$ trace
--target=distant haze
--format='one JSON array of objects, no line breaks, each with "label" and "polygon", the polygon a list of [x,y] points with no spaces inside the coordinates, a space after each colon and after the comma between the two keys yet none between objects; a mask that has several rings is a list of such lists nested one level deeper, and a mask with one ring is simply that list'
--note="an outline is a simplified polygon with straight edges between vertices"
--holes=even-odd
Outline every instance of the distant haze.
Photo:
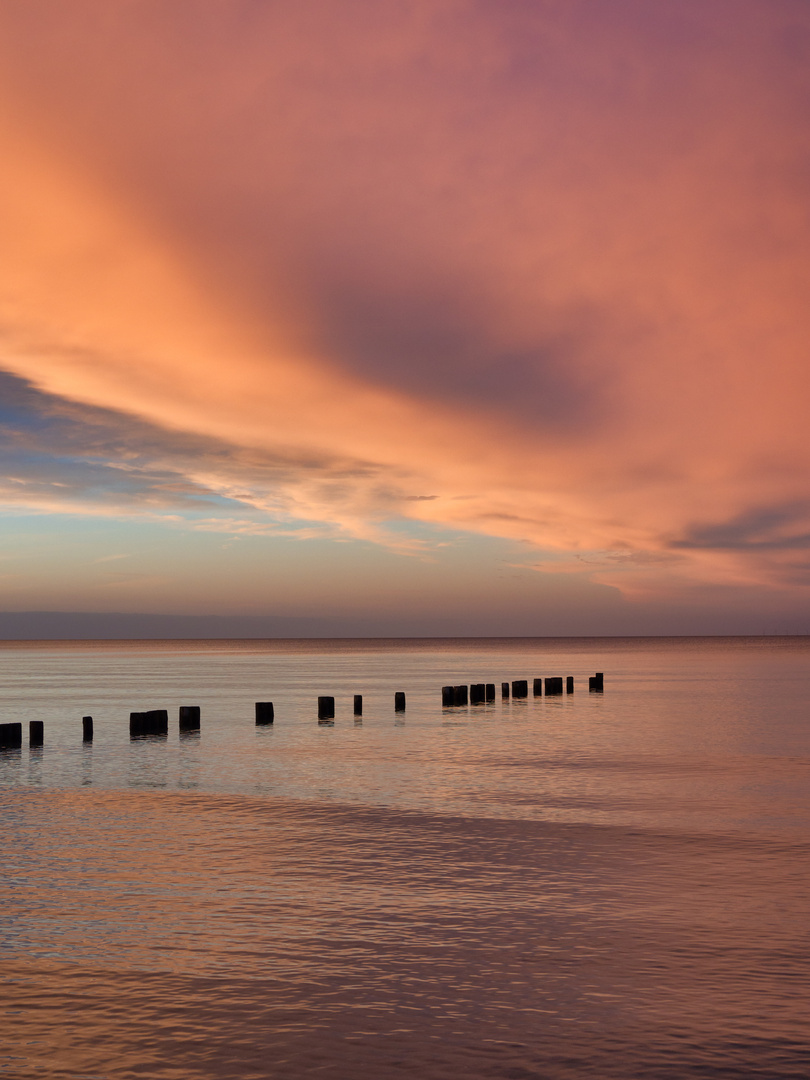
[{"label": "distant haze", "polygon": [[[452,638],[476,637],[519,638],[661,636],[654,619],[629,621],[611,627],[589,623],[592,633],[585,633],[584,622],[567,624],[559,633],[551,633],[542,621],[507,622],[484,618],[474,621],[443,619],[404,620],[395,616],[387,618],[307,618],[262,616],[199,616],[154,614],[66,612],[0,612],[0,641],[55,640],[224,639],[391,638],[419,637]],[[742,624],[737,620],[719,618],[714,620],[703,619],[701,635],[795,635],[804,633],[807,623],[780,621],[757,625],[753,619]],[[694,624],[684,621],[670,629],[669,634],[695,636]]]}]

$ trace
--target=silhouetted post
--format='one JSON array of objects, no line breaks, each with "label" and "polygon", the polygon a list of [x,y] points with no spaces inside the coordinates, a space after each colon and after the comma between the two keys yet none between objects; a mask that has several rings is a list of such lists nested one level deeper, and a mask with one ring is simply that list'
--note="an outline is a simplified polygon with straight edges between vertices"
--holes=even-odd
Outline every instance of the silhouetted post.
[{"label": "silhouetted post", "polygon": [[561,695],[563,692],[563,681],[562,677],[550,677],[545,679],[545,692],[547,696],[552,695]]},{"label": "silhouetted post", "polygon": [[541,678],[535,678],[533,681],[533,696],[537,697],[542,695],[543,679]]},{"label": "silhouetted post", "polygon": [[494,702],[495,698],[495,684],[486,684],[485,689],[485,698],[486,702]]},{"label": "silhouetted post", "polygon": [[163,736],[168,734],[168,711],[164,709],[150,710],[145,713],[148,734]]},{"label": "silhouetted post", "polygon": [[477,704],[485,702],[485,684],[472,684],[470,687],[470,704]]},{"label": "silhouetted post", "polygon": [[502,682],[501,687],[502,699],[509,699],[510,695],[510,686],[508,682]]},{"label": "silhouetted post", "polygon": [[566,693],[571,695],[574,691],[574,680],[573,676],[568,676],[566,679]]},{"label": "silhouetted post", "polygon": [[42,747],[44,744],[44,721],[31,720],[29,723],[29,747]]},{"label": "silhouetted post", "polygon": [[454,686],[442,686],[442,707],[452,707],[455,703]]},{"label": "silhouetted post", "polygon": [[149,733],[162,736],[168,734],[168,711],[164,709],[152,710],[147,712],[147,719],[149,726]]},{"label": "silhouetted post", "polygon": [[318,719],[333,719],[335,714],[335,701],[334,696],[318,696]]},{"label": "silhouetted post", "polygon": [[353,712],[355,716],[362,716],[363,712],[363,702],[362,695],[354,695],[354,699]]},{"label": "silhouetted post", "polygon": [[457,706],[466,706],[468,703],[468,685],[454,686],[454,704]]},{"label": "silhouetted post", "polygon": [[268,725],[274,723],[274,706],[272,702],[255,702],[255,721],[256,725]]},{"label": "silhouetted post", "polygon": [[83,742],[93,742],[93,720],[92,716],[82,716]]},{"label": "silhouetted post", "polygon": [[130,738],[146,735],[168,735],[168,714],[167,710],[151,710],[143,712],[130,712]]},{"label": "silhouetted post", "polygon": [[395,692],[395,711],[401,712],[406,710],[406,700],[404,692]]},{"label": "silhouetted post", "polygon": [[0,749],[12,749],[21,748],[22,744],[22,722],[18,723],[8,723],[0,724]]},{"label": "silhouetted post", "polygon": [[143,712],[130,712],[130,737],[133,738],[141,736],[147,733],[146,728],[146,718],[147,714]]},{"label": "silhouetted post", "polygon": [[603,682],[604,677],[602,673],[596,673],[595,675],[589,678],[589,691],[603,692],[604,687]]},{"label": "silhouetted post", "polygon": [[516,680],[512,682],[512,694],[513,698],[528,698],[528,680]]},{"label": "silhouetted post", "polygon": [[[179,731],[182,732],[200,730],[201,711],[199,706],[179,706]],[[272,712],[272,703],[271,705],[271,714]]]}]

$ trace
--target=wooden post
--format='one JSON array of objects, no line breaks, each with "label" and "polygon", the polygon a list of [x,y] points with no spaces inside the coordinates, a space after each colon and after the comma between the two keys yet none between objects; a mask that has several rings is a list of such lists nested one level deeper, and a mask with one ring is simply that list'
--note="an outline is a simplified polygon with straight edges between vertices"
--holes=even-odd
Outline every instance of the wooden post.
[{"label": "wooden post", "polygon": [[543,681],[542,677],[533,679],[533,696],[537,697],[542,695]]},{"label": "wooden post", "polygon": [[22,744],[22,723],[5,723],[0,725],[0,750],[21,748]]},{"label": "wooden post", "polygon": [[162,736],[168,734],[168,711],[163,709],[140,712],[130,712],[130,738],[146,735],[157,735]]},{"label": "wooden post", "polygon": [[550,677],[545,679],[545,691],[546,695],[561,695],[563,692],[563,681],[562,677]]},{"label": "wooden post", "polygon": [[589,691],[603,692],[604,688],[603,681],[604,678],[603,673],[596,673],[595,675],[589,678]]},{"label": "wooden post", "polygon": [[516,680],[512,682],[512,694],[513,698],[528,698],[528,680]]},{"label": "wooden post", "polygon": [[147,733],[161,736],[168,735],[168,711],[164,709],[150,710],[145,714],[148,727]]},{"label": "wooden post", "polygon": [[487,703],[494,702],[495,698],[495,684],[485,684],[485,699]]},{"label": "wooden post", "polygon": [[452,707],[455,703],[454,686],[442,686],[442,707]]},{"label": "wooden post", "polygon": [[354,703],[353,710],[354,716],[363,716],[363,702],[362,695],[354,695]]},{"label": "wooden post", "polygon": [[571,695],[574,691],[574,680],[573,676],[567,676],[566,681],[566,693]]},{"label": "wooden post", "polygon": [[200,717],[201,711],[199,706],[179,706],[179,732],[200,731]]},{"label": "wooden post", "polygon": [[92,716],[82,716],[83,738],[83,742],[93,742],[93,720]]},{"label": "wooden post", "polygon": [[274,723],[274,706],[272,702],[255,702],[255,721],[256,725],[268,725]]},{"label": "wooden post", "polygon": [[510,695],[510,686],[508,682],[502,682],[501,687],[502,699],[509,699]]},{"label": "wooden post", "polygon": [[466,706],[468,703],[468,689],[466,685],[454,687],[454,704],[457,706]]},{"label": "wooden post", "polygon": [[406,700],[404,692],[395,692],[395,711],[401,712],[406,710]]},{"label": "wooden post", "polygon": [[140,737],[146,733],[146,713],[142,712],[130,712],[130,738]]},{"label": "wooden post", "polygon": [[318,696],[318,719],[330,719],[334,718],[335,712],[335,701],[334,696]]},{"label": "wooden post", "polygon": [[31,720],[29,723],[29,747],[42,747],[44,744],[44,721]]},{"label": "wooden post", "polygon": [[485,684],[470,684],[469,693],[470,704],[479,704],[485,702]]}]

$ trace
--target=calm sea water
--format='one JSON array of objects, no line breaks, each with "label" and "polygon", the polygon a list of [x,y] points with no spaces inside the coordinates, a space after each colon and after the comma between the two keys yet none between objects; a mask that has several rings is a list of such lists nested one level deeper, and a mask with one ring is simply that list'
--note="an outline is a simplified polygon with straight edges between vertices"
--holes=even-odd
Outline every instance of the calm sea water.
[{"label": "calm sea water", "polygon": [[[0,997],[0,1076],[113,1079],[421,1077],[542,1078],[785,1078],[810,1076],[810,874],[810,638],[660,639],[0,643],[0,721],[45,721],[45,747],[0,752]],[[572,674],[575,694],[442,710],[441,685]],[[129,711],[166,707],[172,719],[169,737],[129,741]],[[177,706],[201,705],[201,733],[178,735]],[[337,697],[335,725],[317,723],[317,695]],[[274,700],[276,724],[256,729],[253,702]],[[587,675],[605,671],[605,693],[587,693]],[[81,716],[95,718],[95,741],[81,744]],[[351,715],[354,693],[365,696],[362,721]],[[395,713],[393,694],[406,692],[406,713]]]}]

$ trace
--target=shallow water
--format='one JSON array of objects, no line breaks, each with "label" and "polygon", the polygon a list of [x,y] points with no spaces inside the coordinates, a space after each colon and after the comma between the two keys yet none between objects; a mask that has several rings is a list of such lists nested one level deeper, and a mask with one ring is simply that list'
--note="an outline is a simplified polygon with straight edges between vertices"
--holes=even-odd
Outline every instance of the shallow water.
[{"label": "shallow water", "polygon": [[[45,748],[0,753],[0,812],[4,841],[0,908],[3,1026],[0,1073],[13,1077],[382,1077],[412,1074],[431,1080],[464,1071],[475,1077],[803,1077],[810,1074],[807,923],[810,840],[810,726],[807,722],[808,639],[613,640],[588,641],[131,643],[0,646],[3,720],[45,720]],[[559,675],[575,675],[575,695],[443,711],[441,684]],[[128,740],[129,709],[172,708],[170,737]],[[202,705],[201,734],[180,737],[175,727],[177,704]],[[339,699],[334,727],[317,724],[314,701],[325,692]],[[273,728],[255,728],[252,702],[270,699],[277,705]],[[80,716],[95,715],[96,741],[82,746]],[[606,671],[604,695],[583,689],[594,670]],[[353,693],[365,694],[362,724],[350,714]],[[407,693],[406,713],[393,712],[394,690]]]}]

